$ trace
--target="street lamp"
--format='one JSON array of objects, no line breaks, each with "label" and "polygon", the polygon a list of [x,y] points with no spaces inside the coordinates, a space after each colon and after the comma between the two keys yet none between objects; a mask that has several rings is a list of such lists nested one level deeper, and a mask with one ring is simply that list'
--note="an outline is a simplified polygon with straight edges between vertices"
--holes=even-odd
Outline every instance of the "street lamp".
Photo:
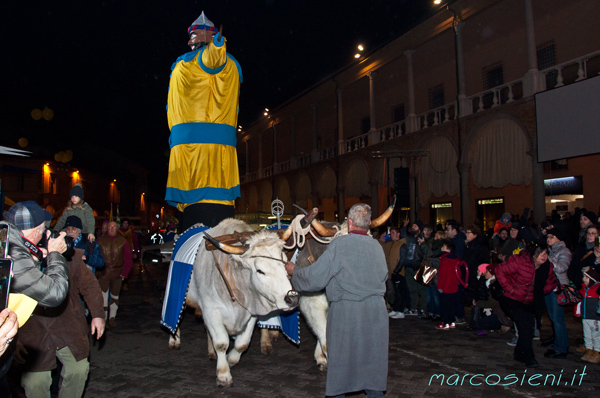
[{"label": "street lamp", "polygon": [[362,44],[358,44],[357,47],[357,48],[359,52],[354,55],[355,58],[357,59],[361,58],[363,52],[365,48],[364,47]]}]

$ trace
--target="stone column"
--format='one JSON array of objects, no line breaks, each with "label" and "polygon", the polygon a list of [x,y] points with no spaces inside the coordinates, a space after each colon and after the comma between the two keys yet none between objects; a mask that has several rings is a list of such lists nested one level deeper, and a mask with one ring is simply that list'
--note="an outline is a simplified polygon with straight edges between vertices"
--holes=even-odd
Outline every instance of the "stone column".
[{"label": "stone column", "polygon": [[295,132],[295,119],[292,115],[290,119],[291,129],[291,158],[290,167],[293,169],[297,168],[296,167],[296,148],[295,141],[296,137]]},{"label": "stone column", "polygon": [[277,162],[277,138],[276,123],[276,119],[272,121],[273,135],[273,173],[275,173],[275,169]]},{"label": "stone column", "polygon": [[371,200],[372,218],[376,218],[379,214],[378,203],[379,203],[378,198],[378,182],[376,181],[370,181],[371,191]]},{"label": "stone column", "polygon": [[541,222],[546,220],[545,190],[543,172],[543,163],[538,163],[537,152],[537,148],[533,148],[530,154],[532,159],[533,205],[535,223],[539,225]]},{"label": "stone column", "polygon": [[457,96],[459,104],[460,114],[459,112],[460,117],[472,114],[472,103],[466,99],[465,90],[465,74],[464,55],[462,37],[462,30],[465,24],[464,22],[456,22],[454,27],[455,31],[456,60],[457,78]]},{"label": "stone column", "polygon": [[473,222],[474,219],[472,214],[471,207],[471,202],[469,190],[469,187],[471,164],[463,163],[460,166],[461,180],[462,194],[460,197],[460,205],[462,214],[462,218],[460,221],[464,225],[466,225]]},{"label": "stone column", "polygon": [[337,88],[337,107],[338,129],[338,135],[337,139],[338,145],[338,155],[342,155],[345,152],[343,146],[344,139],[343,126],[343,118],[342,95],[342,90]]},{"label": "stone column", "polygon": [[258,157],[259,155],[258,174],[258,178],[260,178],[262,177],[263,169],[263,156],[262,147],[263,149],[262,140],[262,133],[261,131],[258,135],[259,143],[258,148],[259,146],[259,152]]},{"label": "stone column", "polygon": [[523,79],[523,97],[531,96],[538,92],[545,90],[545,76],[537,69],[537,50],[535,42],[535,30],[533,14],[532,0],[524,0],[525,6],[526,37],[528,61],[528,70]]},{"label": "stone column", "polygon": [[409,217],[413,223],[417,220],[418,216],[417,201],[415,195],[417,191],[416,182],[417,181],[416,174],[416,168],[415,170],[416,165],[415,158],[411,156],[410,160],[411,164],[410,169],[412,172],[409,177],[409,192],[410,198],[409,196],[410,209],[411,209]]},{"label": "stone column", "polygon": [[338,197],[338,220],[336,220],[340,223],[343,223],[345,219],[345,188],[343,187],[338,187],[337,191]]},{"label": "stone column", "polygon": [[369,145],[377,143],[380,141],[379,133],[377,131],[376,113],[375,98],[374,79],[377,72],[372,71],[367,74],[369,78],[369,94],[370,116]]},{"label": "stone column", "polygon": [[413,50],[407,50],[403,52],[406,57],[407,63],[407,76],[408,98],[407,104],[408,110],[408,114],[406,118],[406,133],[418,131],[420,128],[418,120],[415,113],[415,91],[414,84],[413,61],[413,54],[416,52]]},{"label": "stone column", "polygon": [[249,139],[249,138],[245,140],[246,159],[245,161],[246,171],[246,175],[249,175],[250,173],[250,163],[249,156],[250,158],[249,147],[249,142],[248,144]]},{"label": "stone column", "polygon": [[318,105],[317,103],[313,103],[311,107],[312,109],[312,122],[313,134],[312,157],[312,162],[315,162],[319,160],[318,157],[319,153],[318,146],[318,141],[317,118],[317,109]]},{"label": "stone column", "polygon": [[377,73],[373,71],[366,74],[369,78],[369,94],[370,116],[370,131],[376,130],[377,123],[376,122],[376,116],[375,97],[374,82],[374,78]]}]

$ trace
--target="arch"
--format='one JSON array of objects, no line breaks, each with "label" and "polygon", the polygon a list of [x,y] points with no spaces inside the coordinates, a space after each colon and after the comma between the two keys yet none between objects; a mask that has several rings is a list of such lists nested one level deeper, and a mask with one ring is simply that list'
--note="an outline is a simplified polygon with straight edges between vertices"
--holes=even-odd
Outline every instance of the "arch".
[{"label": "arch", "polygon": [[465,151],[467,163],[471,164],[471,171],[474,184],[479,188],[501,188],[510,184],[517,185],[529,185],[532,180],[532,160],[529,154],[532,147],[531,137],[527,133],[523,126],[518,123],[511,117],[495,117],[479,125],[469,136],[469,144]]},{"label": "arch", "polygon": [[270,208],[272,200],[273,186],[269,180],[265,180],[261,183],[260,190],[260,198],[262,202],[258,211],[270,212]]},{"label": "arch", "polygon": [[437,197],[441,197],[445,195],[453,196],[459,194],[459,174],[457,168],[458,155],[456,149],[448,136],[440,134],[432,137],[422,144],[421,147],[429,151],[429,155],[423,157],[417,161],[418,186],[419,194],[423,196],[423,200],[427,200],[432,196]]},{"label": "arch", "polygon": [[337,185],[335,172],[333,170],[330,166],[326,166],[319,176],[317,184],[317,191],[319,198],[323,198],[336,197],[337,194],[336,189]]},{"label": "arch", "polygon": [[258,210],[258,195],[257,191],[256,186],[252,185],[247,189],[247,201],[248,211],[251,212],[257,212]]},{"label": "arch", "polygon": [[368,168],[363,159],[358,157],[353,159],[344,172],[344,185],[346,197],[353,197],[358,198],[371,196],[371,191]]},{"label": "arch", "polygon": [[305,171],[301,171],[297,174],[294,185],[294,189],[296,204],[304,209],[308,209],[308,200],[310,197],[312,190],[312,185],[310,179]]},{"label": "arch", "polygon": [[284,209],[285,213],[293,213],[293,208],[291,194],[290,186],[288,181],[286,178],[282,178],[278,181],[278,185],[276,193],[277,198],[282,201],[284,205]]}]

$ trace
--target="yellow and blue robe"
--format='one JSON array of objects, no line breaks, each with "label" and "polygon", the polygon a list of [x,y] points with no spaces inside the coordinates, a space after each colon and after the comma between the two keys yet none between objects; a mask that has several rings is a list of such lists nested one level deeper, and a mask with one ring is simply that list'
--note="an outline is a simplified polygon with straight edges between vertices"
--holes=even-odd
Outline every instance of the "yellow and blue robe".
[{"label": "yellow and blue robe", "polygon": [[217,41],[217,34],[208,45],[179,57],[172,67],[168,96],[167,114],[169,126],[171,132],[169,140],[171,150],[170,155],[168,179],[165,200],[182,212],[187,205],[197,203],[213,203],[227,205],[233,205],[236,198],[240,196],[240,187],[236,145],[236,131],[239,103],[239,90],[243,79],[240,65],[226,50],[225,40],[222,36]]}]

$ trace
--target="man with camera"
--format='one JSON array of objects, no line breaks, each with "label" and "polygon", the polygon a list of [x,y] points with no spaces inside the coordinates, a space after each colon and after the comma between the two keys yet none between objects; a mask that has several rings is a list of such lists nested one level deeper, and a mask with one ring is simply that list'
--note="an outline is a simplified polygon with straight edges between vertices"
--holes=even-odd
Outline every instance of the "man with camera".
[{"label": "man with camera", "polygon": [[[61,305],[55,308],[38,307],[27,323],[20,330],[15,360],[23,365],[24,372],[21,379],[21,383],[28,397],[40,397],[49,396],[52,382],[51,371],[56,368],[57,359],[62,363],[60,396],[73,397],[82,396],[89,371],[89,345],[88,330],[99,340],[103,334],[105,327],[102,293],[97,279],[83,261],[85,249],[74,246],[71,240],[68,258],[69,291],[68,296]],[[82,221],[76,216],[69,216],[66,222],[68,231],[74,227],[79,229]],[[89,309],[91,316],[91,326],[88,327],[85,310],[81,302],[82,297]]]},{"label": "man with camera", "polygon": [[67,248],[65,241],[66,234],[62,231],[57,238],[50,238],[51,231],[46,230],[46,221],[50,221],[52,217],[50,213],[44,210],[36,203],[32,201],[18,202],[10,208],[5,214],[6,223],[10,225],[9,246],[9,254],[13,261],[13,277],[11,287],[11,292],[24,294],[36,300],[40,306],[54,307],[60,305],[68,293],[68,282],[67,263],[63,254]]},{"label": "man with camera", "polygon": [[[36,203],[32,201],[18,202],[10,208],[4,215],[6,220],[0,222],[9,226],[10,230],[7,241],[9,257],[13,259],[13,276],[11,286],[11,292],[24,294],[36,300],[40,306],[55,307],[61,304],[67,295],[69,286],[66,260],[61,253],[66,250],[65,233],[61,233],[57,238],[50,238],[50,231],[46,231],[46,221],[50,221],[52,217],[50,213],[44,210]],[[0,358],[0,377],[1,379],[12,363],[13,351],[11,350]],[[5,343],[9,345],[12,339],[7,338]]]}]

